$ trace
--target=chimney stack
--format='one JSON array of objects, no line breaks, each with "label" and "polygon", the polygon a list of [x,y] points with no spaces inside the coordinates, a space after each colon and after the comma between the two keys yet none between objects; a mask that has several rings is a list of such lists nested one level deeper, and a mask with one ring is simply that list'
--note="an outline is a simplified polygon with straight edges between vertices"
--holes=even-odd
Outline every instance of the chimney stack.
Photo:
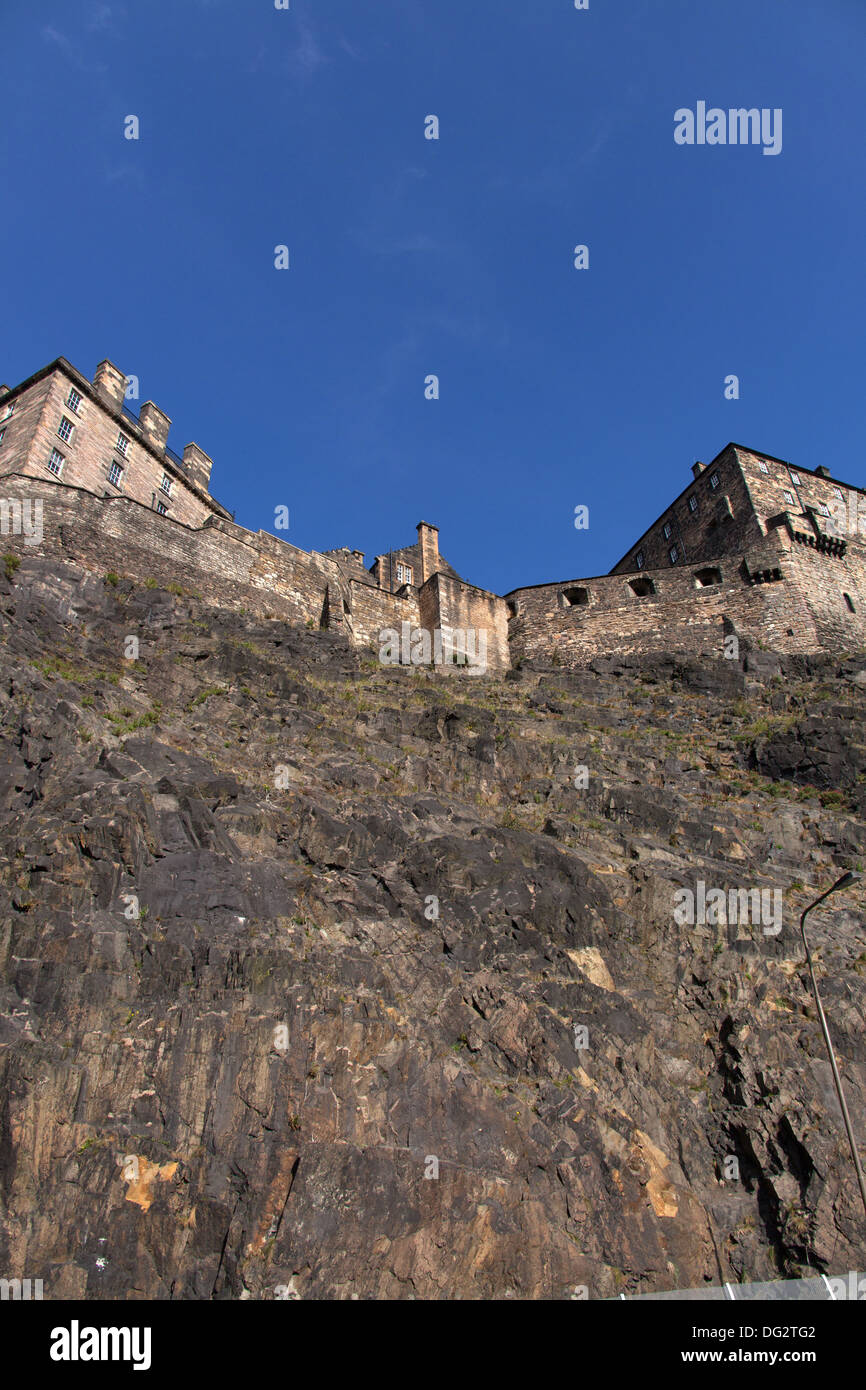
[{"label": "chimney stack", "polygon": [[188,443],[183,450],[183,462],[187,467],[191,480],[209,493],[209,485],[212,466],[212,459],[194,443]]},{"label": "chimney stack", "polygon": [[823,465],[819,465],[815,470],[816,473],[822,477],[827,478],[831,477],[830,471],[827,467]]},{"label": "chimney stack", "polygon": [[113,364],[105,358],[98,366],[93,378],[93,386],[116,407],[122,407],[125,401],[126,379],[125,375]]},{"label": "chimney stack", "polygon": [[697,479],[705,469],[705,464],[700,461],[696,461],[692,466],[692,470],[694,478]]},{"label": "chimney stack", "polygon": [[438,541],[438,527],[434,526],[422,521],[417,526],[419,551],[421,556],[421,584],[425,583],[429,578],[439,570],[440,564]]},{"label": "chimney stack", "polygon": [[164,451],[167,442],[171,421],[152,401],[147,401],[141,407],[139,413],[139,423],[151,444],[159,451]]}]

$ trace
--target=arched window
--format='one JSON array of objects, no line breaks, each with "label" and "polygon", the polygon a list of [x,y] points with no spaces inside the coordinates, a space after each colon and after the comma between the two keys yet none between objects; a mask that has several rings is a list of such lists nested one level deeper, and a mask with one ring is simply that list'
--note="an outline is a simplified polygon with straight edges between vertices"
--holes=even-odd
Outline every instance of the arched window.
[{"label": "arched window", "polygon": [[629,586],[636,596],[641,597],[649,596],[655,594],[655,585],[651,578],[647,577],[636,578],[629,581]]}]

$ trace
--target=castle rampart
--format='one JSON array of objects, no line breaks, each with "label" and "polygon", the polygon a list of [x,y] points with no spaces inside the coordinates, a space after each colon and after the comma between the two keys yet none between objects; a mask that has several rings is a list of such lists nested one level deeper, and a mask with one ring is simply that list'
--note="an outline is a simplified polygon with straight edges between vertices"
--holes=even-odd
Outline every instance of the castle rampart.
[{"label": "castle rampart", "polygon": [[[416,543],[377,557],[367,570],[362,550],[303,551],[275,535],[243,529],[209,494],[211,460],[195,443],[185,447],[183,460],[166,448],[170,420],[150,401],[132,418],[123,405],[126,378],[109,362],[101,363],[91,384],[61,358],[14,390],[0,388],[0,528],[8,552],[55,555],[102,575],[113,570],[137,580],[179,585],[227,607],[344,632],[353,644],[378,650],[382,630],[411,627],[485,634],[487,670],[503,670],[523,659],[583,665],[599,654],[679,651],[721,658],[731,633],[778,652],[846,651],[866,646],[866,492],[832,477],[827,468],[797,469],[773,457],[730,443],[709,465],[695,464],[691,483],[607,575],[518,588],[501,598],[459,577],[440,552],[438,527],[420,521]],[[23,504],[41,505],[40,536],[17,534],[13,520]],[[65,451],[59,475],[45,464],[54,450]],[[124,461],[120,484],[110,484],[121,456]],[[125,453],[118,452],[118,433],[126,434]]]}]

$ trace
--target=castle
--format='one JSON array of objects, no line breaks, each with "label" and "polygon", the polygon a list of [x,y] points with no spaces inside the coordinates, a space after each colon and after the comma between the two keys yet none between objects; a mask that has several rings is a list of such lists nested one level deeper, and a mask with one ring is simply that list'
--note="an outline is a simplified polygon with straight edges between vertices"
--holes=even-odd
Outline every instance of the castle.
[{"label": "castle", "polygon": [[[782,653],[842,652],[866,646],[866,491],[837,478],[826,465],[796,469],[779,459],[730,442],[708,465],[694,463],[691,481],[606,575],[521,587],[501,596],[464,581],[440,554],[438,527],[421,521],[415,544],[377,557],[368,568],[362,550],[303,551],[270,533],[245,531],[210,493],[211,459],[196,443],[188,443],[180,456],[167,443],[171,420],[150,400],[135,415],[126,402],[128,378],[108,360],[99,364],[91,382],[62,356],[15,387],[0,386],[0,474],[3,478],[0,523],[6,549],[69,560],[99,573],[118,568],[134,578],[179,583],[226,606],[344,632],[354,645],[378,648],[383,629],[485,633],[487,670],[501,671],[526,658],[581,665],[600,654],[674,651],[722,657],[726,637],[733,635]],[[26,502],[42,504],[39,542],[13,523]]]}]

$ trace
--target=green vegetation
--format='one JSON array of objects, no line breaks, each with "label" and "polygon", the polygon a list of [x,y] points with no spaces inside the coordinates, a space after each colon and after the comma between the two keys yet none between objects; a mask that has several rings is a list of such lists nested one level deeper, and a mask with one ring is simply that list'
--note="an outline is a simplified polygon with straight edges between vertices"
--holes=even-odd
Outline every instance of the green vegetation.
[{"label": "green vegetation", "polygon": [[193,699],[188,707],[190,711],[194,708],[200,705],[213,696],[224,693],[223,687],[215,685],[203,687]]}]

